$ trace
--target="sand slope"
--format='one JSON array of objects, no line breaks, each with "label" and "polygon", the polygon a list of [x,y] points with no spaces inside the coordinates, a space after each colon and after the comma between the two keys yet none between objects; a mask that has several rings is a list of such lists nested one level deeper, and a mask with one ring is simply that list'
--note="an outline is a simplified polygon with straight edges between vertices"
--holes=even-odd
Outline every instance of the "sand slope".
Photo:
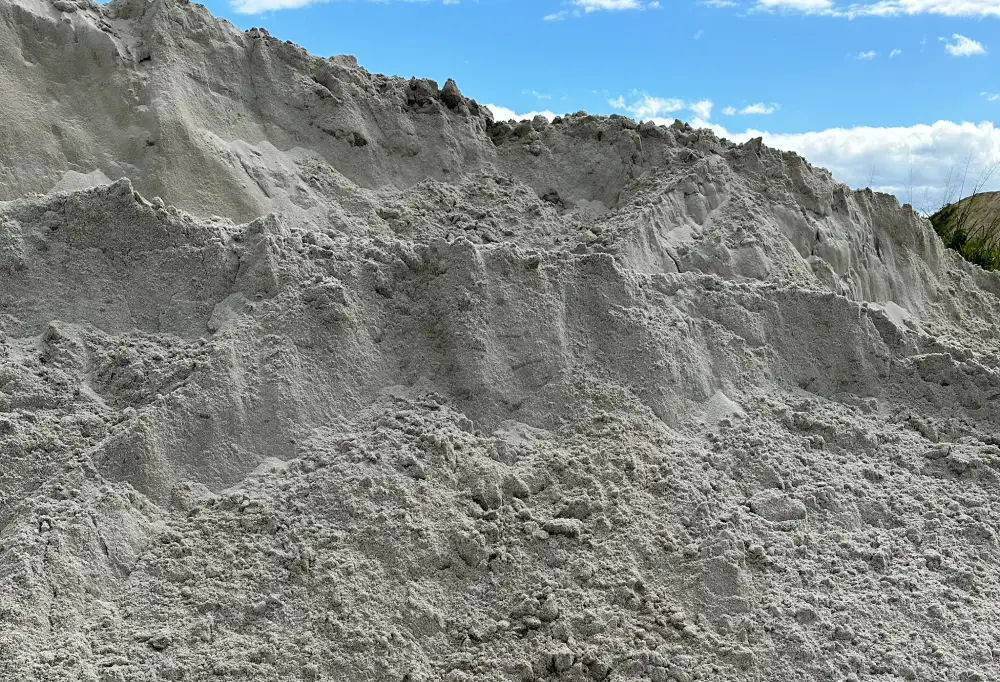
[{"label": "sand slope", "polygon": [[996,351],[999,279],[946,252],[926,221],[888,196],[852,191],[794,154],[716,139],[709,131],[574,114],[553,121],[499,122],[454,86],[370,74],[348,57],[319,58],[257,30],[242,33],[194,3],[0,0],[0,451],[0,680],[990,680],[1000,676],[997,605],[1000,357]]}]

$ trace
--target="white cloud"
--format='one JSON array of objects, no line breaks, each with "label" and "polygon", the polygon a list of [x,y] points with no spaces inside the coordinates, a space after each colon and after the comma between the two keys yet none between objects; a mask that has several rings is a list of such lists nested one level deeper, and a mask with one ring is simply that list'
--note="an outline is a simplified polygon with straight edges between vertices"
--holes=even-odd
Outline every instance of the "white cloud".
[{"label": "white cloud", "polygon": [[890,53],[889,55],[890,59],[894,58],[902,54],[902,50],[897,49],[893,49]]},{"label": "white cloud", "polygon": [[758,0],[757,6],[761,9],[768,10],[789,10],[810,13],[827,13],[834,10],[835,6],[833,0]]},{"label": "white cloud", "polygon": [[517,113],[512,109],[492,104],[486,104],[485,107],[492,112],[496,121],[508,121],[513,120],[517,121],[530,120],[534,119],[537,115],[542,115],[550,121],[554,119],[556,115],[554,112],[548,110],[538,111],[531,111],[523,113]]},{"label": "white cloud", "polygon": [[598,11],[614,11],[659,9],[661,5],[658,0],[568,0],[575,9],[569,10],[563,10],[545,15],[543,19],[547,21],[560,21],[571,17],[576,18]]},{"label": "white cloud", "polygon": [[665,113],[671,113],[683,110],[687,107],[683,99],[671,98],[661,98],[646,94],[642,94],[631,103],[627,103],[624,97],[620,96],[608,102],[613,108],[627,111],[640,118],[649,118],[660,116]]},{"label": "white cloud", "polygon": [[1000,101],[1000,93],[981,92],[981,96],[985,97],[989,102],[993,102]]},{"label": "white cloud", "polygon": [[[668,125],[673,120],[667,115],[688,112],[694,120],[706,122],[711,118],[714,106],[711,100],[688,101],[680,98],[664,98],[653,96],[641,91],[632,91],[630,100],[622,96],[607,101],[612,108],[627,112],[638,120],[651,120]],[[721,110],[724,115],[731,116],[738,114],[749,115],[770,115],[779,108],[778,104],[758,102],[746,106],[738,110],[734,107],[728,106]]]},{"label": "white cloud", "polygon": [[573,4],[582,8],[584,12],[590,12],[604,10],[616,11],[642,9],[645,5],[638,0],[573,0]]},{"label": "white cloud", "polygon": [[771,115],[778,107],[774,104],[768,105],[762,102],[749,105],[743,108],[739,113],[746,115]]},{"label": "white cloud", "polygon": [[687,108],[699,118],[707,119],[711,118],[711,114],[713,106],[712,102],[708,100],[701,100],[701,101],[689,103]]},{"label": "white cloud", "polygon": [[882,16],[932,14],[947,16],[1000,16],[1000,0],[881,0],[873,3],[852,5],[846,13],[849,16],[871,15]]},{"label": "white cloud", "polygon": [[[768,146],[798,153],[815,165],[828,168],[837,180],[855,187],[866,187],[873,170],[882,185],[876,189],[896,194],[901,201],[911,203],[919,210],[934,210],[945,202],[956,198],[966,164],[971,157],[970,175],[966,179],[966,194],[972,188],[983,169],[1000,162],[1000,129],[991,122],[980,123],[940,121],[932,124],[903,127],[871,127],[837,128],[807,133],[775,134],[751,129],[740,133],[730,132],[718,125],[707,125],[718,135],[740,143],[760,135]],[[985,189],[1000,189],[1000,177],[996,177]]]},{"label": "white cloud", "polygon": [[[315,4],[324,3],[332,0],[230,0],[230,6],[239,14],[259,14],[271,11],[300,8]],[[460,0],[440,0],[443,5],[455,5],[460,4]],[[368,1],[386,4],[393,0],[368,0]],[[428,2],[428,0],[396,0],[402,2]]]},{"label": "white cloud", "polygon": [[983,55],[987,54],[986,48],[979,42],[960,34],[952,34],[952,42],[948,42],[946,38],[940,38],[938,39],[945,42],[945,50],[950,54],[954,56],[964,56]]},{"label": "white cloud", "polygon": [[609,104],[614,108],[625,111],[640,120],[664,120],[664,115],[684,111],[689,111],[697,117],[708,120],[711,116],[713,104],[710,100],[688,101],[677,98],[665,98],[657,97],[638,91],[632,91],[632,98],[628,101],[622,96],[609,100]]},{"label": "white cloud", "polygon": [[[955,17],[973,17],[1000,16],[1000,0],[877,0],[873,2],[858,2],[827,0],[756,0],[754,7],[757,11],[780,11],[850,18],[866,16],[935,15]],[[703,4],[716,7],[727,7],[736,4],[732,2],[709,0]]]},{"label": "white cloud", "polygon": [[[728,106],[722,109],[722,113],[727,116],[733,116],[738,114],[745,115],[769,115],[781,107],[775,103],[767,104],[763,102],[753,103],[738,110],[732,106]],[[702,118],[708,118],[707,116]]]},{"label": "white cloud", "polygon": [[859,53],[856,57],[856,59],[861,60],[870,60],[874,59],[877,55],[876,51],[870,50],[863,52]]},{"label": "white cloud", "polygon": [[287,9],[294,9],[304,7],[315,3],[318,0],[231,0],[230,3],[236,13],[245,14],[259,14],[264,12]]}]

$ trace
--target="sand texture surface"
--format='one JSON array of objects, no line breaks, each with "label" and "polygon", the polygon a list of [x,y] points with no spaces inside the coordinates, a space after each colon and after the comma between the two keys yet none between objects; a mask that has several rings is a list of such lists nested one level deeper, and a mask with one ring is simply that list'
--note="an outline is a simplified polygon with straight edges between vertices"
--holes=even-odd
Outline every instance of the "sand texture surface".
[{"label": "sand texture surface", "polygon": [[1000,280],[944,249],[927,221],[889,196],[851,190],[805,160],[752,141],[739,146],[679,123],[665,127],[579,113],[548,121],[500,122],[454,85],[370,74],[349,57],[318,58],[261,30],[241,31],[198,6],[170,0],[0,0],[0,679],[14,681],[521,681],[984,682],[1000,679],[1000,299]]}]

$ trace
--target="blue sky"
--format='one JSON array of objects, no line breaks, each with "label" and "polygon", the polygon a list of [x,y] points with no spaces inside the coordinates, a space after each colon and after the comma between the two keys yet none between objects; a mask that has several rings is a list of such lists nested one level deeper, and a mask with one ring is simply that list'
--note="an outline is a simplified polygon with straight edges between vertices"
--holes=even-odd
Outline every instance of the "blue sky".
[{"label": "blue sky", "polygon": [[[971,184],[982,170],[1000,161],[1000,132],[992,124],[1000,109],[1000,0],[862,0],[849,5],[835,0],[383,0],[348,0],[310,3],[300,0],[209,0],[207,7],[244,29],[258,25],[319,55],[353,54],[368,71],[438,79],[455,78],[464,93],[505,116],[586,110],[592,113],[622,113],[639,119],[686,120],[738,141],[760,133],[772,145],[799,151],[813,162],[831,168],[838,179],[855,186],[873,185],[934,209],[968,163]],[[990,187],[1000,187],[1000,173]]]}]

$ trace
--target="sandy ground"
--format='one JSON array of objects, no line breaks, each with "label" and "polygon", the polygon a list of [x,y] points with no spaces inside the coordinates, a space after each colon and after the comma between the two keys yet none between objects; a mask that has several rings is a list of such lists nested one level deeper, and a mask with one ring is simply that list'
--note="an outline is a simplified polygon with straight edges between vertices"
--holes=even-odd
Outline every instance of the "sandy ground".
[{"label": "sandy ground", "polygon": [[998,277],[944,250],[926,221],[890,196],[852,191],[794,154],[717,139],[710,131],[575,114],[553,121],[499,122],[454,85],[370,75],[348,56],[321,59],[259,31],[241,32],[194,3],[0,0],[0,485],[0,680],[690,681],[983,681],[999,679],[1000,483]]}]

